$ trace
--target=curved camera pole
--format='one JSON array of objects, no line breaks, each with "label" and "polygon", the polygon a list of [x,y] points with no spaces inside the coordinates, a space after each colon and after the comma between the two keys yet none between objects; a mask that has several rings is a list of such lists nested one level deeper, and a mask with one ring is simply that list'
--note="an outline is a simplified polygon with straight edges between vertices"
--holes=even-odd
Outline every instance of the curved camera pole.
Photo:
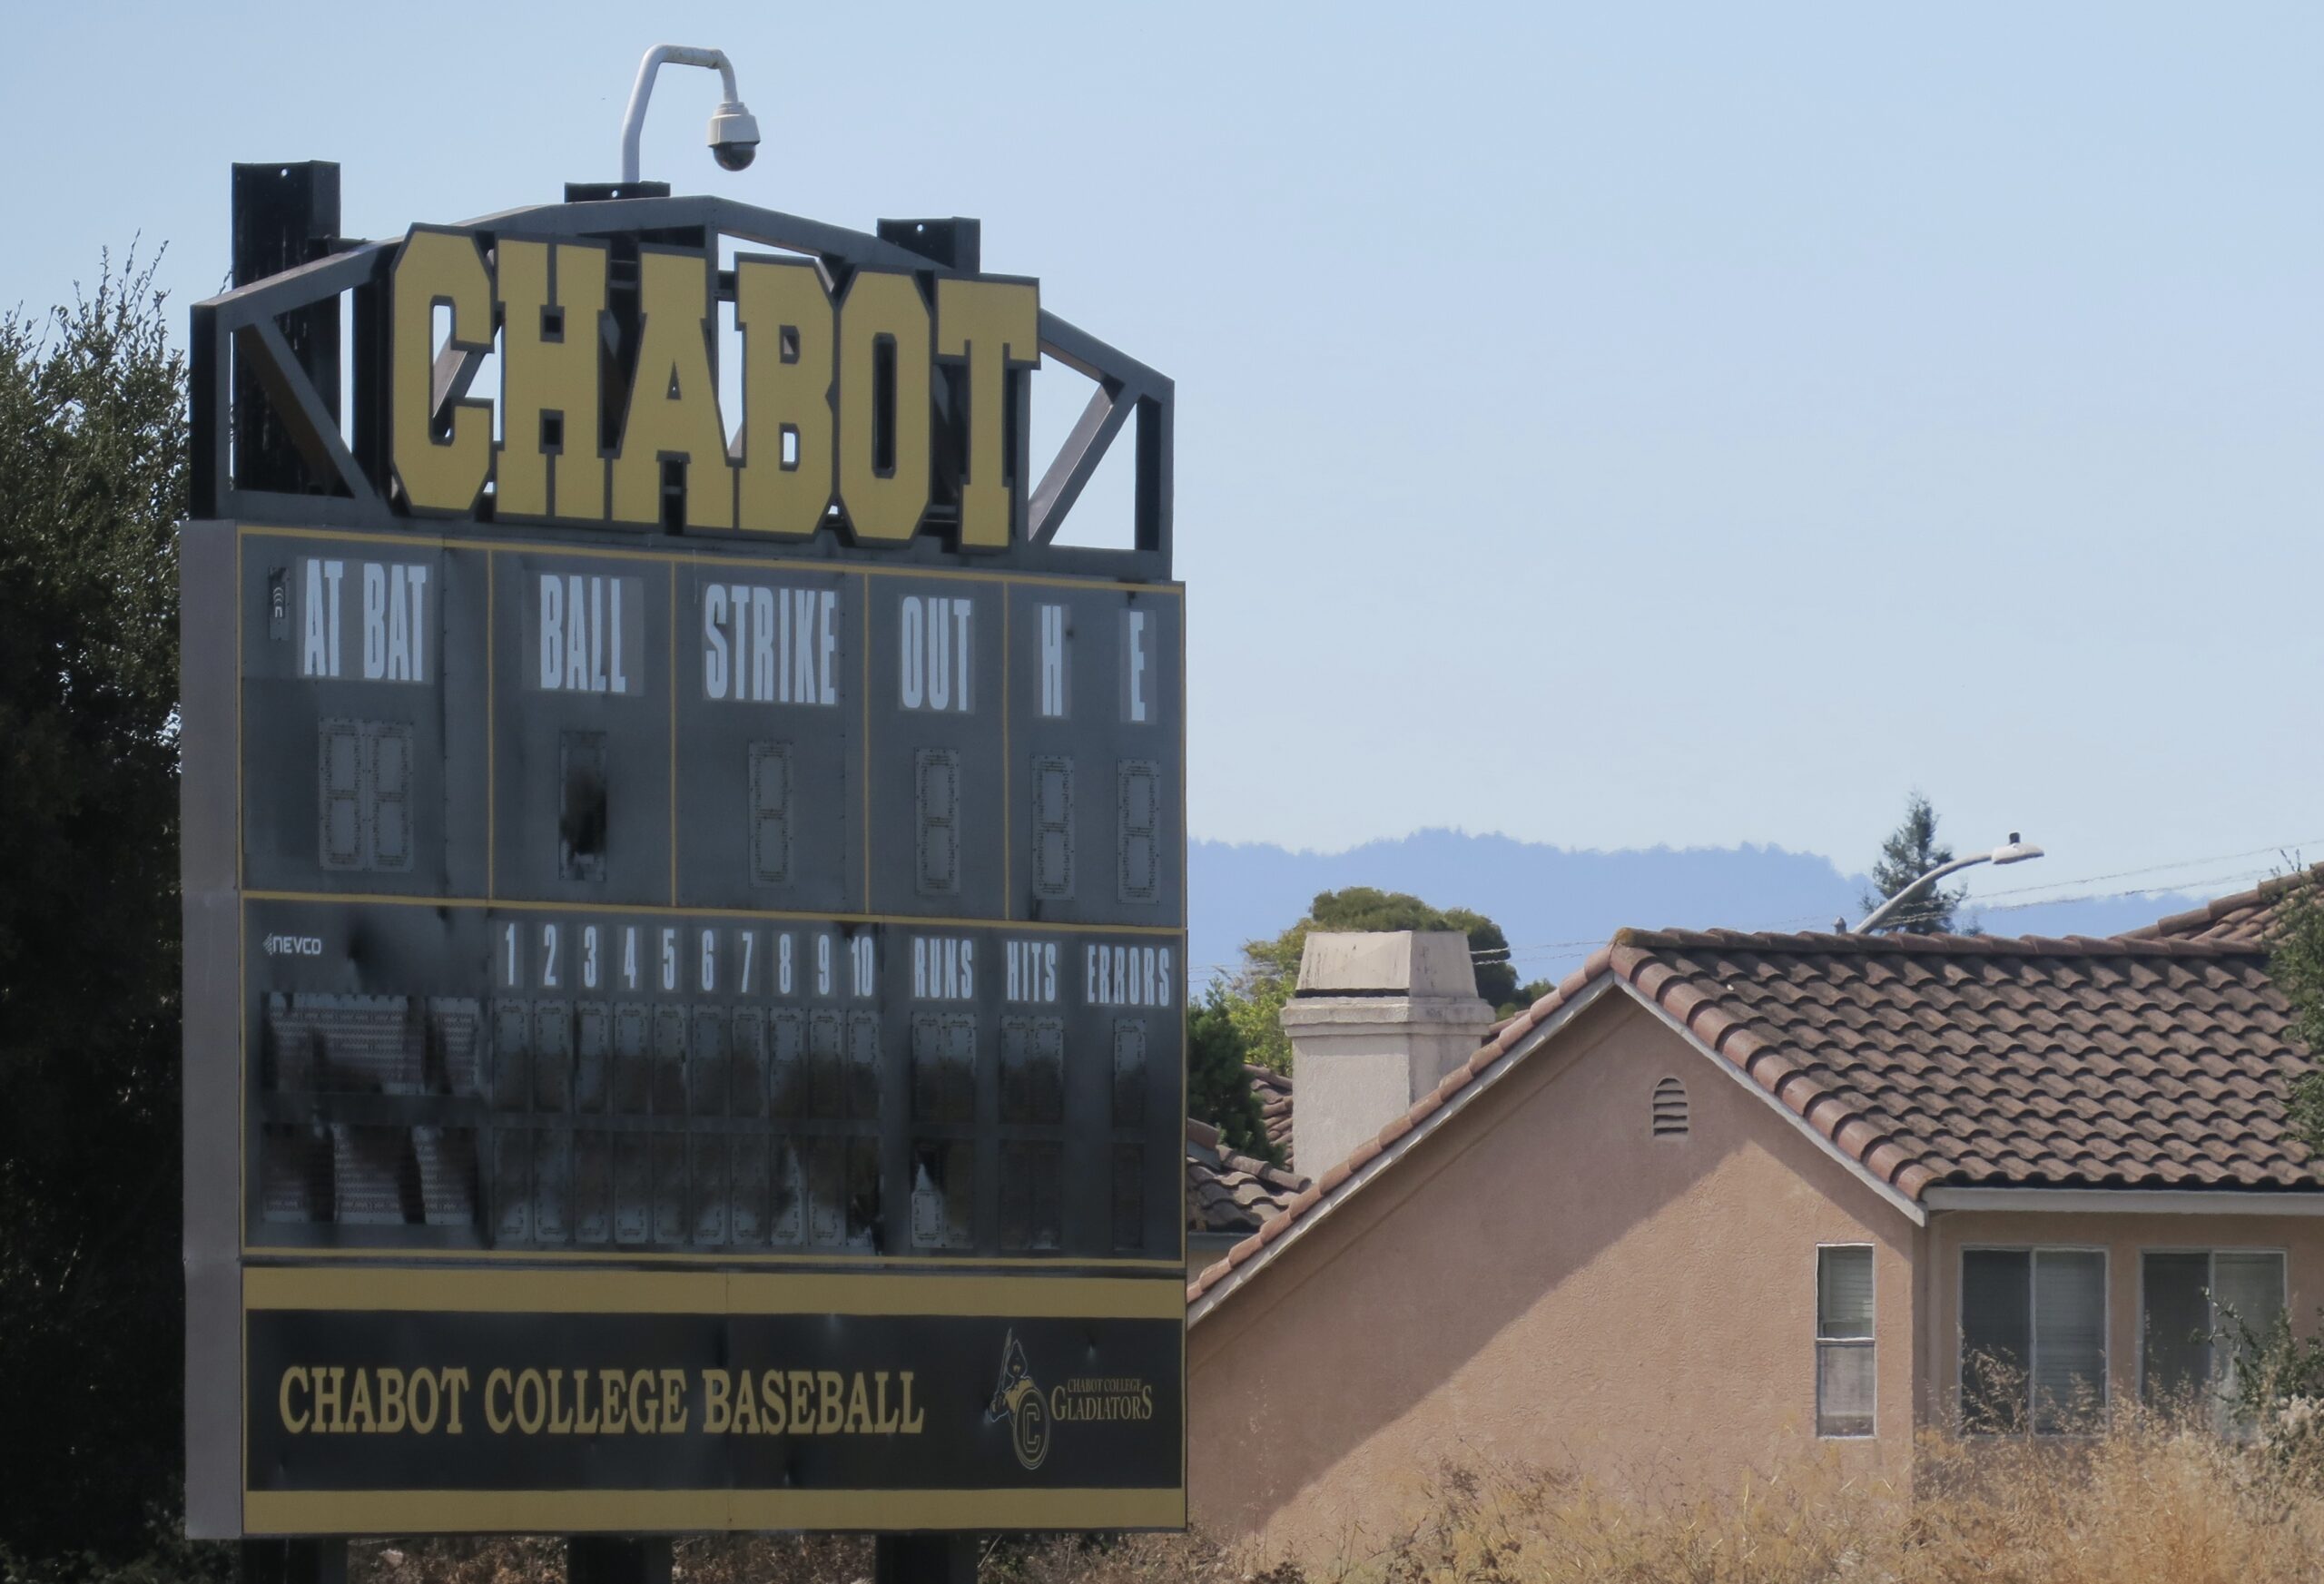
[{"label": "curved camera pole", "polygon": [[[665,64],[714,69],[721,74],[724,94],[719,114],[713,119],[714,133],[722,119],[731,113],[744,121],[751,119],[739,100],[733,64],[722,50],[665,44],[655,45],[642,58],[625,114],[622,132],[622,181],[625,185],[638,182],[642,129],[658,69]],[[750,143],[756,144],[755,123],[751,123]]]}]

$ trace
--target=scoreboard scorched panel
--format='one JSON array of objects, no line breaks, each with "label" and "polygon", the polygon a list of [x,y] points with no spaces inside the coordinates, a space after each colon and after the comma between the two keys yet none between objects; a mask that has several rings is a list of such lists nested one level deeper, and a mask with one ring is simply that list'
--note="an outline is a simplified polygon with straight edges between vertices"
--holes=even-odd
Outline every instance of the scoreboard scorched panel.
[{"label": "scoreboard scorched panel", "polygon": [[813,563],[714,549],[669,554],[558,544],[249,528],[230,529],[238,563],[246,1247],[957,1259],[1166,1262],[1179,1259],[1183,951],[1181,595],[1174,585]]}]

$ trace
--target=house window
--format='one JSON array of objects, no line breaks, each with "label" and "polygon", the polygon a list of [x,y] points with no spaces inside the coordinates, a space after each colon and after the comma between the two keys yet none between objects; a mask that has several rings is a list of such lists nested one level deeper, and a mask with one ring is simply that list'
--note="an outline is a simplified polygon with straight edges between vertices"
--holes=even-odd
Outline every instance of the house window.
[{"label": "house window", "polygon": [[1963,1255],[1961,1297],[1961,1390],[1964,1423],[1974,1432],[2063,1433],[2106,1402],[2106,1257],[2101,1250],[2043,1249],[1965,1249]]},{"label": "house window", "polygon": [[2209,1394],[2220,1427],[2232,1428],[2229,1404],[2235,1392],[2236,1324],[2262,1334],[2285,1310],[2285,1256],[2280,1252],[2221,1251],[2147,1251],[2142,1259],[2142,1395],[2148,1402],[2161,1404]]},{"label": "house window", "polygon": [[1857,1437],[1874,1434],[1875,1376],[1873,1250],[1869,1245],[1821,1246],[1817,1252],[1816,1354],[1817,1363],[1817,1428],[1819,1437]]},{"label": "house window", "polygon": [[1650,1107],[1650,1135],[1656,1138],[1683,1138],[1689,1132],[1689,1101],[1683,1084],[1676,1077],[1666,1077],[1657,1083],[1652,1092]]}]

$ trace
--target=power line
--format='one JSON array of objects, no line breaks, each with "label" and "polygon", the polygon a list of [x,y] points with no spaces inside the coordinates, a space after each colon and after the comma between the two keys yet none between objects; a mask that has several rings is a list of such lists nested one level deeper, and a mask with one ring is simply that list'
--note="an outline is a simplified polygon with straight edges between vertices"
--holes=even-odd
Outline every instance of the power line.
[{"label": "power line", "polygon": [[[2162,872],[2170,870],[2194,867],[2271,853],[2280,854],[2300,851],[2319,842],[2281,844],[2206,858],[2187,860],[2146,867],[1987,891],[1984,896],[2024,895],[2041,890]],[[2129,895],[2181,889],[2218,882],[2211,881],[2184,880],[2132,889],[2117,894]],[[2266,871],[2242,872],[2266,874]]]},{"label": "power line", "polygon": [[[1986,903],[1980,899],[1969,899],[1957,906],[1976,912],[2006,912],[2045,907],[2115,900],[2266,879],[2270,870],[2242,870],[2188,880],[2110,891],[2034,897],[2014,901]],[[1588,954],[1604,940],[1575,940],[1512,949],[1512,954],[1531,960],[1557,961]],[[1943,914],[1951,904],[1937,900],[1912,902],[1892,916],[1892,920],[1904,921]],[[1797,916],[1752,926],[1743,933],[1784,932],[1791,926],[1823,922],[1823,914]],[[2127,874],[2152,873],[2168,866],[2120,872]],[[2014,895],[2038,888],[2020,888],[2018,891],[1986,894]]]}]

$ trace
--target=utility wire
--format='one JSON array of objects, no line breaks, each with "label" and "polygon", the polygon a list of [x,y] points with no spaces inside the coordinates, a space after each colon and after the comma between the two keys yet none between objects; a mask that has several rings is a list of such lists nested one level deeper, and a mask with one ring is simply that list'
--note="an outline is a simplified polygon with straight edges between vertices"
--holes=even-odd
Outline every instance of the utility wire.
[{"label": "utility wire", "polygon": [[[2111,891],[2032,897],[2018,900],[1989,903],[1980,899],[1968,899],[1956,905],[1960,910],[1979,912],[2007,912],[2043,907],[2126,900],[2156,894],[2228,886],[2236,882],[2265,880],[2273,871],[2243,870],[2199,878]],[[1604,941],[1578,940],[1512,948],[1512,960],[1557,961],[1585,955]],[[1946,910],[1946,903],[1932,900],[1908,904],[1891,916],[1892,921],[1906,921],[1940,915]],[[1752,926],[1743,933],[1785,932],[1794,926],[1824,922],[1824,914],[1797,916]],[[2014,895],[2038,888],[2020,888],[2015,891],[1985,895]],[[2132,875],[2157,872],[2152,869],[2119,872]]]}]

